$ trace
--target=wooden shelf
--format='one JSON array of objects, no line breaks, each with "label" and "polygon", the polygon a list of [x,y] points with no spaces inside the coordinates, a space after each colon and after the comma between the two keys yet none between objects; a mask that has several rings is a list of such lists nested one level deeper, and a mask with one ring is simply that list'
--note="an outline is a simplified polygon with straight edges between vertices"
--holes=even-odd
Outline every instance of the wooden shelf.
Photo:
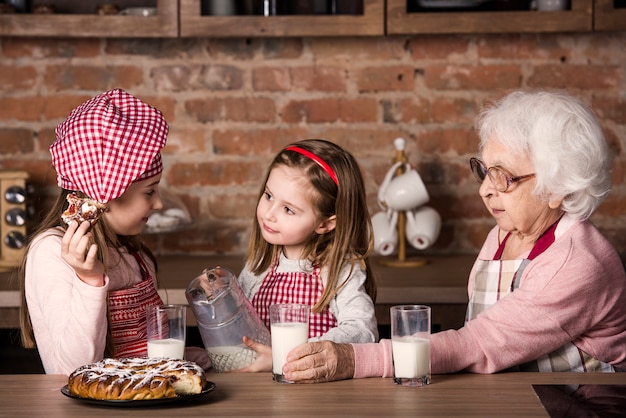
[{"label": "wooden shelf", "polygon": [[157,0],[158,15],[145,17],[136,16],[72,14],[8,14],[0,15],[0,36],[7,35],[13,36],[52,37],[58,36],[65,37],[101,37],[114,38],[127,37],[131,38],[138,37],[157,37],[162,38],[178,36],[178,7],[176,1],[166,0]]},{"label": "wooden shelf", "polygon": [[[571,9],[563,11],[543,12],[526,10],[512,11],[453,11],[419,12],[411,13],[407,12],[407,0],[387,0],[387,34],[391,35],[410,34],[483,33],[558,32],[587,32],[592,31],[592,17],[593,0],[571,0]],[[610,2],[614,0],[595,0]]]},{"label": "wooden shelf", "polygon": [[521,10],[490,10],[482,6],[473,10],[464,9],[408,11],[408,0],[363,0],[363,13],[358,15],[294,15],[260,16],[256,15],[210,16],[201,14],[201,0],[156,0],[158,15],[149,17],[127,16],[102,16],[95,14],[57,14],[49,15],[27,14],[0,14],[0,36],[133,38],[150,37],[155,38],[200,37],[230,38],[239,37],[280,37],[373,36],[425,34],[518,33],[585,32],[620,30],[626,30],[626,7],[615,7],[615,0],[571,0],[571,10],[548,12]]},{"label": "wooden shelf", "polygon": [[274,37],[331,36],[384,36],[384,2],[379,0],[363,0],[363,15],[300,15],[256,16],[248,15],[226,16],[201,16],[201,9],[200,0],[180,0],[181,37],[207,36],[218,37]]},{"label": "wooden shelf", "polygon": [[614,5],[614,0],[595,0],[594,5],[594,31],[601,31],[624,30],[626,29],[626,7],[616,8]]}]

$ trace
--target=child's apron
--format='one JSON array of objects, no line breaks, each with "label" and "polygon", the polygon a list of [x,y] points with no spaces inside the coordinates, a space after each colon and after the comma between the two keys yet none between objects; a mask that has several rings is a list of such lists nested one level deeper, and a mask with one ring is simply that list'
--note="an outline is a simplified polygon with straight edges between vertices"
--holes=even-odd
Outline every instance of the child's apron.
[{"label": "child's apron", "polygon": [[139,283],[129,288],[108,292],[109,325],[114,348],[114,357],[118,358],[131,357],[143,357],[147,356],[146,308],[149,306],[162,305],[162,300],[158,294],[148,268],[138,253],[132,253],[138,262],[144,279]]},{"label": "child's apron", "polygon": [[[288,303],[304,304],[313,307],[323,294],[324,286],[320,274],[320,268],[316,266],[311,273],[303,272],[275,272],[279,263],[274,263],[270,271],[263,280],[259,289],[252,299],[252,303],[260,317],[268,328],[270,328],[269,306],[273,304]],[[336,319],[327,306],[321,313],[310,313],[309,324],[309,338],[318,337],[337,326]]]}]

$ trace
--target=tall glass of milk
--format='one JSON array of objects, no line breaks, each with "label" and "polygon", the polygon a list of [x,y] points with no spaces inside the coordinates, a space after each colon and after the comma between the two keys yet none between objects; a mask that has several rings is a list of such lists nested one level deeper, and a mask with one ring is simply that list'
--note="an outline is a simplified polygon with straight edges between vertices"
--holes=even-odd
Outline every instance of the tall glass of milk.
[{"label": "tall glass of milk", "polygon": [[147,318],[147,343],[148,357],[152,358],[159,357],[165,357],[177,359],[183,359],[185,350],[186,328],[186,305],[165,305],[161,306],[151,306],[146,309]]},{"label": "tall glass of milk", "polygon": [[282,383],[294,383],[284,378],[282,370],[289,352],[294,348],[309,341],[308,340],[309,324],[310,306],[301,304],[274,304],[269,307],[271,335],[273,380]]},{"label": "tall glass of milk", "polygon": [[431,307],[423,305],[399,305],[391,307],[390,311],[391,327],[392,350],[394,366],[394,383],[405,386],[422,386],[431,383],[430,359]]}]

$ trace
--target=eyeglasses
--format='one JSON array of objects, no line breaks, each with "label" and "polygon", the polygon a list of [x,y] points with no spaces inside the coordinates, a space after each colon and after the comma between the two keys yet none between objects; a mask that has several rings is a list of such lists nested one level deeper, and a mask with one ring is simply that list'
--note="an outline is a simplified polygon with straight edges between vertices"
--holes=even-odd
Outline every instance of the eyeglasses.
[{"label": "eyeglasses", "polygon": [[470,158],[470,167],[474,176],[479,183],[482,183],[488,176],[491,182],[498,192],[506,192],[511,185],[515,183],[535,176],[535,173],[519,176],[514,176],[509,172],[503,168],[498,166],[495,166],[487,168],[483,162],[477,158]]}]

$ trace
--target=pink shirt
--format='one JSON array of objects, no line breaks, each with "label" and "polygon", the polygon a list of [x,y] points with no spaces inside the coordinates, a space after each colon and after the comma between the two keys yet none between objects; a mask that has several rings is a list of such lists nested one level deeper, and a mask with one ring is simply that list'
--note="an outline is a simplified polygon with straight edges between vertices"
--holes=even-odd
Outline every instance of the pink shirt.
[{"label": "pink shirt", "polygon": [[[622,262],[612,246],[589,221],[579,222],[565,215],[555,231],[556,241],[542,254],[530,263],[523,273],[521,286],[496,304],[460,329],[436,333],[431,336],[431,365],[433,374],[451,373],[463,370],[478,373],[493,373],[536,358],[552,351],[570,341],[591,356],[622,369],[626,368],[626,276]],[[377,344],[355,344],[355,378],[373,376],[391,377],[393,373],[390,340],[382,340]],[[479,259],[491,259],[498,246],[498,228],[494,227],[488,236],[478,256]],[[471,296],[474,279],[474,267],[468,280],[468,292]]]},{"label": "pink shirt", "polygon": [[[50,230],[36,238],[30,248],[25,271],[25,290],[27,303],[39,353],[46,373],[51,374],[69,374],[79,366],[101,360],[104,355],[107,330],[107,295],[109,291],[126,288],[141,281],[142,276],[137,262],[131,254],[123,253],[123,260],[112,261],[118,258],[115,251],[110,251],[109,256],[113,258],[103,287],[94,287],[86,284],[77,277],[74,271],[61,257],[61,231]],[[145,256],[152,277],[156,277],[154,267]]]}]

